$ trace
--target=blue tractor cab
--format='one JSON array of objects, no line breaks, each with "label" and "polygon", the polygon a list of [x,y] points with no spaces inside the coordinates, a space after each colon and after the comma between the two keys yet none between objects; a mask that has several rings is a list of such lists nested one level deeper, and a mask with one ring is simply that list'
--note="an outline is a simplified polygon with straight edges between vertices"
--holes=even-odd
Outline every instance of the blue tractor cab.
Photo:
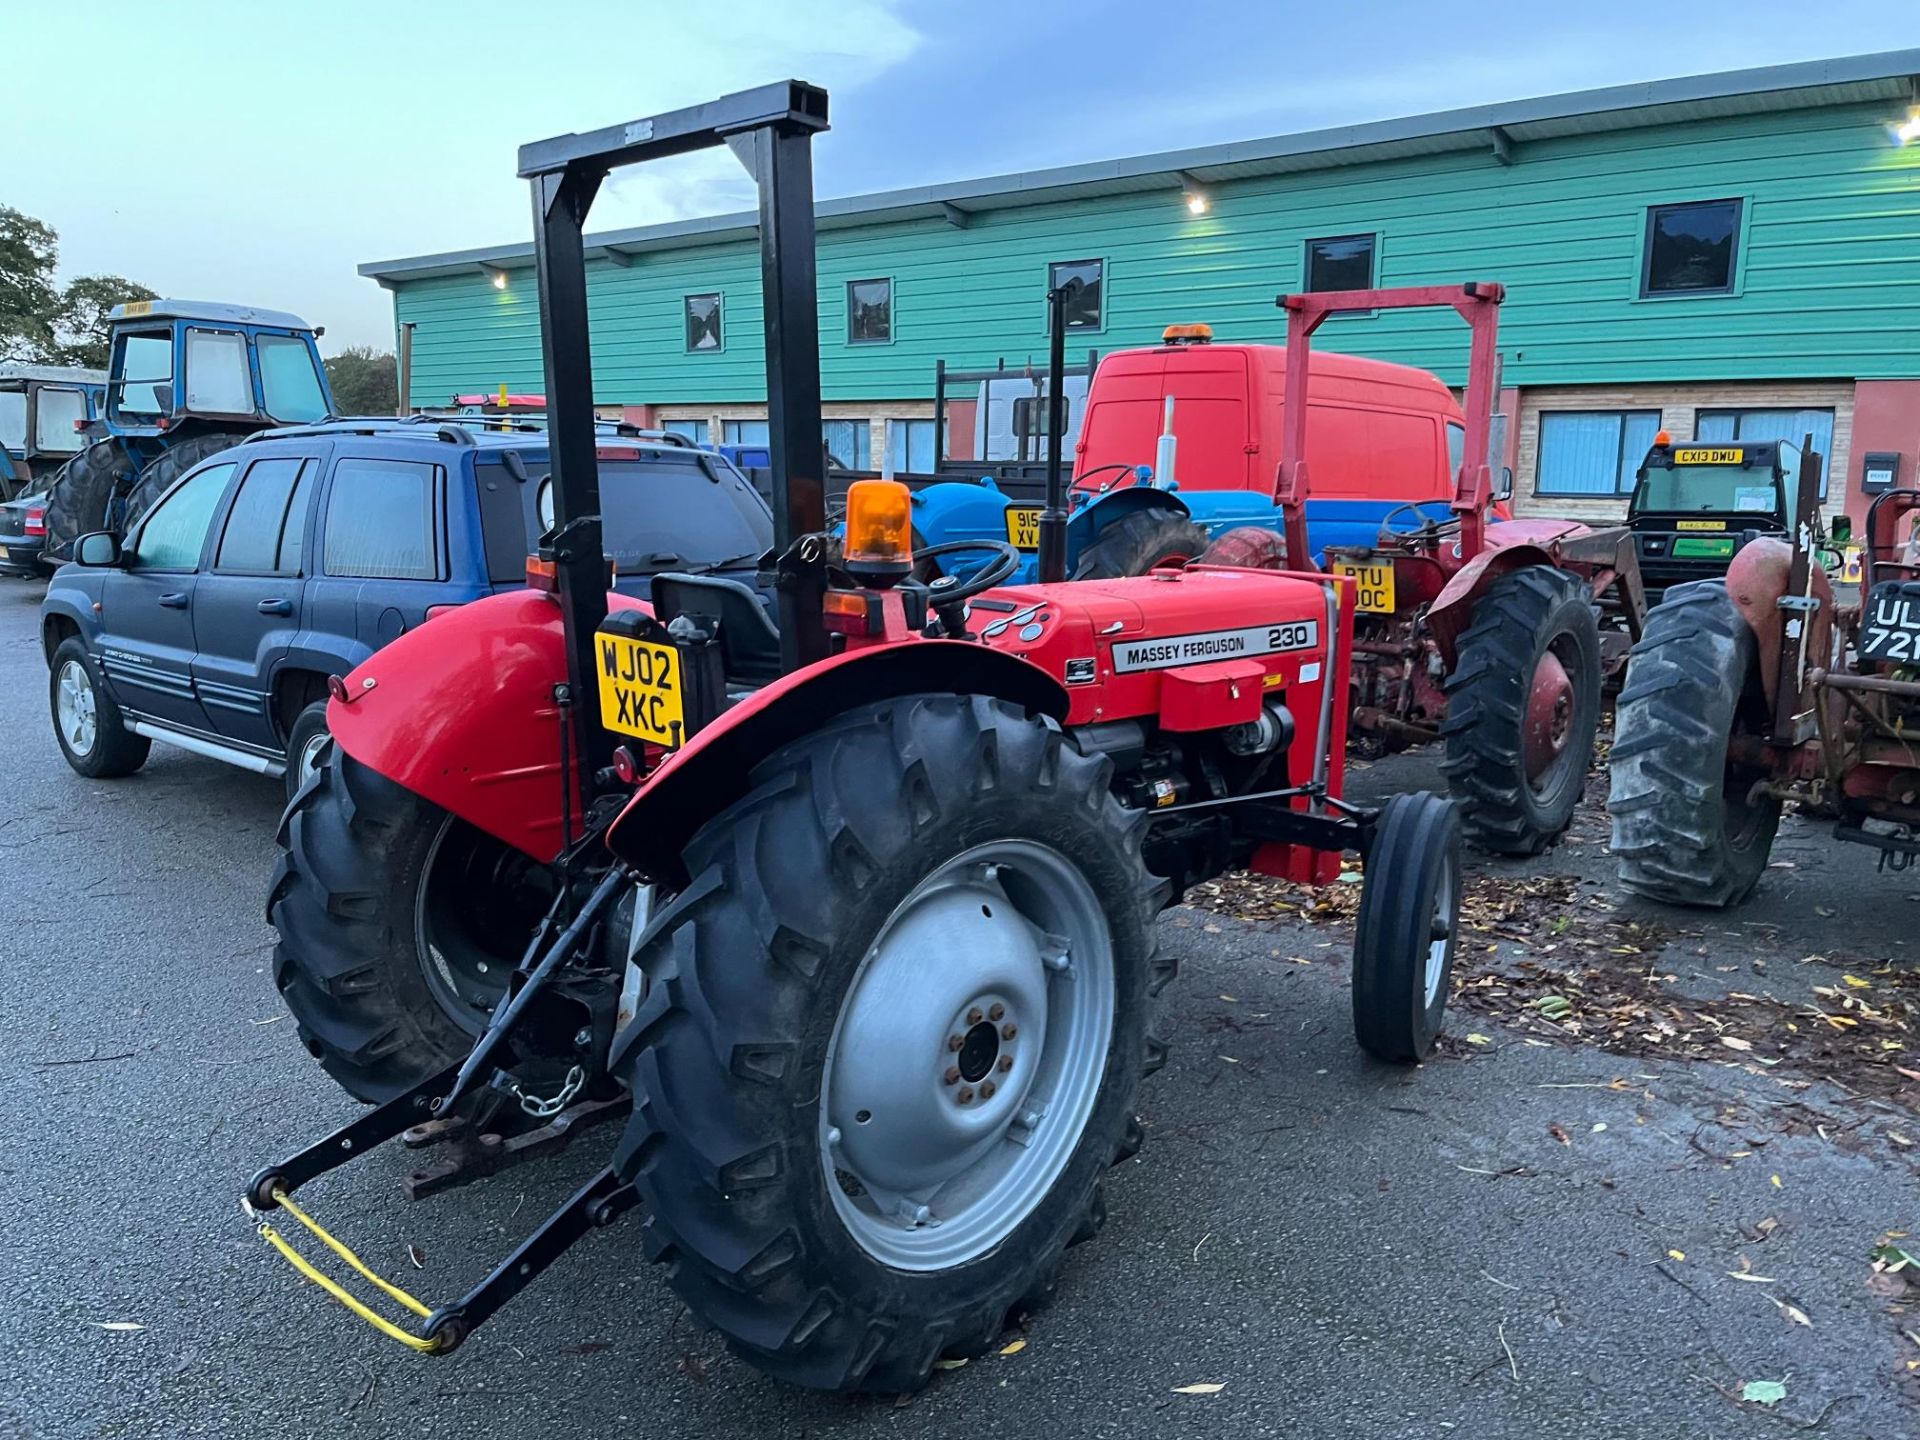
[{"label": "blue tractor cab", "polygon": [[89,445],[54,478],[47,517],[49,558],[64,558],[79,535],[95,529],[122,532],[179,476],[202,459],[263,428],[325,419],[335,408],[315,341],[322,332],[290,313],[233,304],[161,299],[119,304],[108,314],[111,349],[103,410],[87,424]]}]

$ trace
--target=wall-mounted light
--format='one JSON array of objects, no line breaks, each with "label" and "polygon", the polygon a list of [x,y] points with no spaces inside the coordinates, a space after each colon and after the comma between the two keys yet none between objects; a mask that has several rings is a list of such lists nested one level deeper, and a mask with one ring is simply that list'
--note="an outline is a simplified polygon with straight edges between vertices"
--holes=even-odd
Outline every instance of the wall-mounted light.
[{"label": "wall-mounted light", "polygon": [[1203,216],[1211,210],[1212,196],[1209,188],[1186,171],[1177,172],[1183,188],[1183,203],[1190,214],[1194,216]]},{"label": "wall-mounted light", "polygon": [[1893,133],[1899,144],[1906,145],[1920,140],[1920,106],[1915,106],[1910,109],[1907,120],[1893,128]]},{"label": "wall-mounted light", "polygon": [[488,276],[493,287],[498,290],[505,290],[508,285],[508,272],[503,268],[485,264],[480,264],[479,269]]}]

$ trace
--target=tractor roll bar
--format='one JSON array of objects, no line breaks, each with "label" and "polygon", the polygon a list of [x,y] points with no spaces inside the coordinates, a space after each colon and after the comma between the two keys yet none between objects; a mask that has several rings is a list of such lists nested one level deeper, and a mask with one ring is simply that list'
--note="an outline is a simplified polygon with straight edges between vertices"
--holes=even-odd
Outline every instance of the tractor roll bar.
[{"label": "tractor roll bar", "polygon": [[[584,228],[594,197],[610,170],[726,144],[757,183],[776,547],[783,552],[801,535],[825,529],[811,150],[812,135],[828,128],[828,95],[818,87],[790,79],[622,125],[530,143],[519,150],[518,174],[531,185],[543,361],[548,406],[555,523],[541,556],[554,562],[568,653],[568,700],[585,801],[595,773],[612,763],[613,738],[597,723],[593,634],[607,612],[597,470]],[[827,655],[819,580],[803,576],[783,581],[779,598],[782,667],[789,670]]]},{"label": "tractor roll bar", "polygon": [[1275,502],[1283,508],[1288,567],[1301,571],[1314,566],[1307,545],[1304,505],[1310,491],[1305,455],[1310,336],[1332,314],[1390,309],[1452,307],[1471,326],[1464,453],[1451,508],[1461,522],[1461,553],[1469,558],[1479,553],[1484,539],[1484,513],[1492,495],[1489,449],[1497,368],[1497,312],[1505,294],[1503,284],[1482,281],[1453,285],[1285,294],[1275,302],[1287,312],[1287,354],[1281,460],[1276,475]]}]

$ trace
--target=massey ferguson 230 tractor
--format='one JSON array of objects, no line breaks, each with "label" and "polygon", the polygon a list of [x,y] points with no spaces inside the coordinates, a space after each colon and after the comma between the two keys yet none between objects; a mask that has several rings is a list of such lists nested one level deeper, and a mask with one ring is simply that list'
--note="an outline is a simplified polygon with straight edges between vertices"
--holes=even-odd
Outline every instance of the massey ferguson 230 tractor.
[{"label": "massey ferguson 230 tractor", "polygon": [[[751,1363],[791,1382],[830,1389],[912,1390],[943,1355],[980,1353],[1014,1312],[1046,1296],[1065,1248],[1101,1228],[1103,1172],[1137,1147],[1136,1084],[1165,1056],[1148,1012],[1174,966],[1155,955],[1154,916],[1189,884],[1236,866],[1326,882],[1347,850],[1365,857],[1351,996],[1358,1042],[1376,1057],[1411,1062],[1431,1048],[1446,1004],[1460,893],[1458,826],[1450,801],[1407,793],[1376,812],[1340,800],[1353,582],[1329,576],[1209,567],[1063,585],[1065,492],[1055,463],[1041,542],[1048,583],[1000,587],[1021,557],[1006,544],[975,574],[914,581],[908,491],[888,480],[853,487],[841,541],[826,533],[810,143],[828,121],[824,91],[789,82],[520,151],[532,190],[556,517],[524,590],[469,603],[400,638],[333,688],[331,752],[289,807],[268,912],[280,935],[274,971],[307,1048],[370,1111],[338,1132],[263,1169],[244,1192],[265,1237],[302,1271],[390,1337],[430,1354],[451,1351],[576,1240],[644,1205],[643,1245],[687,1306]],[[649,608],[609,594],[600,538],[582,225],[610,169],[724,142],[758,181],[776,525],[777,627],[744,585],[704,574],[658,576]],[[414,1194],[445,1188],[625,1115],[609,1164],[465,1296],[434,1310],[374,1275],[293,1200],[311,1181],[398,1138],[453,1157],[410,1174]],[[477,869],[462,897],[510,947],[506,959],[419,945],[421,856],[451,833],[491,835],[518,865]],[[405,1329],[307,1260],[276,1227],[286,1215],[419,1324]]]},{"label": "massey ferguson 230 tractor", "polygon": [[[1618,702],[1609,805],[1621,881],[1631,890],[1670,903],[1725,908],[1746,898],[1764,872],[1785,801],[1835,822],[1836,837],[1878,848],[1882,868],[1904,871],[1920,853],[1920,624],[1920,568],[1900,535],[1920,506],[1920,492],[1903,488],[1878,495],[1867,514],[1863,604],[1838,607],[1821,556],[1818,492],[1822,461],[1809,442],[1800,457],[1789,540],[1765,536],[1747,540],[1733,556],[1725,578],[1676,584],[1650,614]],[[1709,451],[1694,464],[1746,465],[1739,446]]]},{"label": "massey ferguson 230 tractor", "polygon": [[[1497,311],[1505,288],[1482,281],[1456,286],[1294,294],[1279,298],[1288,318],[1285,429],[1276,500],[1284,511],[1285,554],[1308,555],[1307,377],[1310,336],[1330,314],[1396,308],[1451,307],[1470,323],[1472,340],[1465,408],[1464,454],[1451,504],[1400,508],[1429,518],[1412,529],[1391,513],[1371,546],[1329,546],[1329,568],[1357,583],[1352,728],[1391,747],[1445,739],[1444,774],[1460,802],[1466,836],[1493,853],[1537,854],[1566,830],[1582,792],[1599,716],[1603,678],[1619,670],[1642,626],[1646,603],[1631,537],[1623,527],[1596,530],[1575,521],[1534,518],[1488,522],[1493,494],[1488,457],[1495,384]],[[1231,554],[1242,532],[1229,532],[1208,557]]]}]

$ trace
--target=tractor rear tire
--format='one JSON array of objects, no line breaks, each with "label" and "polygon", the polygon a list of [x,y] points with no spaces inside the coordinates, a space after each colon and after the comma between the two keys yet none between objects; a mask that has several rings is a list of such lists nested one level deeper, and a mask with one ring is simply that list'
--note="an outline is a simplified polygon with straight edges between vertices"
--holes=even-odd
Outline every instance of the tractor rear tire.
[{"label": "tractor rear tire", "polygon": [[535,862],[356,761],[329,741],[311,775],[288,804],[278,837],[283,850],[272,880],[266,916],[278,932],[272,972],[303,1044],[341,1086],[360,1100],[377,1104],[405,1091],[467,1055],[513,972],[537,921],[551,901],[551,873]]},{"label": "tractor rear tire", "polygon": [[1362,1049],[1378,1060],[1409,1064],[1426,1058],[1438,1038],[1449,996],[1462,892],[1458,805],[1424,791],[1393,796],[1381,814],[1367,860],[1354,946],[1351,995],[1355,1037]]},{"label": "tractor rear tire", "polygon": [[651,982],[637,1020],[616,1044],[610,1068],[633,1090],[634,1114],[612,1164],[647,1201],[646,1246],[683,1302],[749,1363],[787,1382],[830,1391],[907,1392],[924,1385],[942,1356],[982,1354],[1013,1314],[1044,1302],[1066,1247],[1094,1235],[1106,1215],[1100,1177],[1140,1143],[1132,1107],[1139,1076],[1165,1050],[1148,1035],[1148,1004],[1173,971],[1155,962],[1155,915],[1170,891],[1140,858],[1147,813],[1124,809],[1110,791],[1111,762],[1078,752],[1053,724],[990,697],[937,694],[869,704],[774,752],[755,768],[751,793],[703,825],[684,853],[692,881],[654,917],[638,957]]},{"label": "tractor rear tire", "polygon": [[[1466,838],[1491,854],[1538,855],[1563,834],[1584,791],[1600,714],[1601,686],[1598,627],[1587,585],[1575,575],[1548,565],[1530,565],[1500,577],[1475,603],[1472,622],[1458,642],[1456,666],[1446,680],[1445,755],[1440,765],[1454,796],[1462,801]],[[1545,714],[1536,714],[1536,687],[1558,687]]]},{"label": "tractor rear tire", "polygon": [[70,559],[72,544],[80,535],[108,528],[111,503],[133,483],[134,463],[122,446],[108,439],[92,444],[64,465],[54,476],[48,490],[45,549],[46,559]]},{"label": "tractor rear tire", "polygon": [[1729,772],[1729,739],[1745,724],[1763,725],[1766,703],[1758,672],[1757,641],[1721,579],[1676,585],[1648,616],[1644,636],[1633,652],[1617,709],[1608,806],[1619,876],[1626,889],[1675,905],[1725,908],[1747,898],[1765,871],[1783,807],[1776,798],[1747,799],[1757,773]]},{"label": "tractor rear tire", "polygon": [[127,498],[121,533],[128,531],[181,475],[202,461],[234,446],[249,432],[236,430],[205,432],[192,435],[169,447],[142,469]]},{"label": "tractor rear tire", "polygon": [[1210,539],[1207,530],[1183,516],[1162,511],[1141,510],[1128,514],[1105,528],[1082,552],[1071,577],[1075,580],[1123,578],[1144,575],[1157,567],[1184,564],[1200,556],[1209,547]]}]

